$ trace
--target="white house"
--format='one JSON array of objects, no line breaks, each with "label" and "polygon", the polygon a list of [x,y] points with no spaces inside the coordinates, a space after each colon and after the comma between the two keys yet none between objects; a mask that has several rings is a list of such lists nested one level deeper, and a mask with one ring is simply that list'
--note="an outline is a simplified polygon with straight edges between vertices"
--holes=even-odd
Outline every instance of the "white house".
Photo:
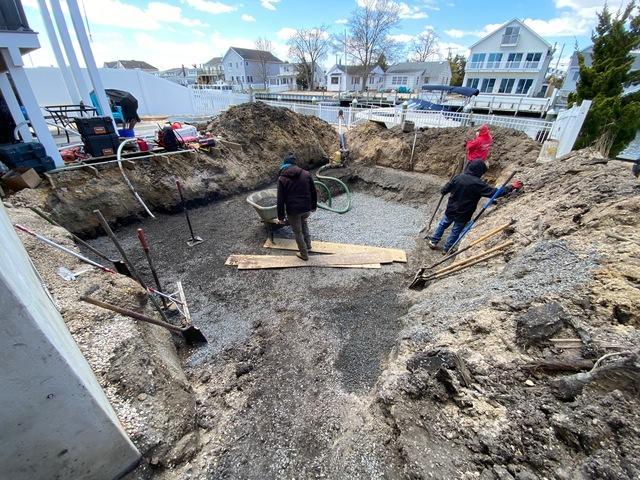
[{"label": "white house", "polygon": [[[290,63],[287,62],[280,65],[278,74],[274,76],[269,76],[269,89],[275,91],[280,91],[293,90],[297,89],[297,81],[300,69],[300,64]],[[326,84],[326,79],[324,71],[320,65],[315,64],[314,85],[316,87],[323,88]]]},{"label": "white house", "polygon": [[385,71],[384,90],[396,90],[400,87],[405,87],[410,90],[420,89],[423,84],[430,84],[449,85],[451,78],[451,69],[448,61],[442,61],[416,62],[406,62],[393,65]]},{"label": "white house", "polygon": [[549,43],[518,19],[513,19],[469,47],[471,52],[466,65],[465,74],[463,85],[479,89],[481,93],[492,94],[507,94],[531,96],[536,96],[541,92],[548,67],[554,52],[553,47]]},{"label": "white house", "polygon": [[[567,94],[576,90],[577,83],[580,77],[578,55],[577,51],[573,53],[570,61],[565,79],[561,88],[561,92],[565,93],[566,91]],[[591,45],[578,52],[583,55],[586,66],[590,67],[592,63],[593,46]],[[629,71],[635,71],[640,70],[640,51],[632,51],[631,54],[634,58],[634,61]]]},{"label": "white house", "polygon": [[251,49],[247,49],[235,47],[230,47],[224,56],[222,62],[224,70],[224,78],[227,83],[233,84],[266,86],[269,78],[277,76],[280,70],[280,65],[284,63],[270,52]]},{"label": "white house", "polygon": [[[330,68],[326,75],[327,81],[327,91],[359,91],[364,90],[363,85],[363,78],[365,75],[365,70],[363,66],[346,66],[337,64]],[[384,86],[384,71],[380,66],[376,65],[370,69],[366,86],[366,89],[374,91],[381,90]]]}]

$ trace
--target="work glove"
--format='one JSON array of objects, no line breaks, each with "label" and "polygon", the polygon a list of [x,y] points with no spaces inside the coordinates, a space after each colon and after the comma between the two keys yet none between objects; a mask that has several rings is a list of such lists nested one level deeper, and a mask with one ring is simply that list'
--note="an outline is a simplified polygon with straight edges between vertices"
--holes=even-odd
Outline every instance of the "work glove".
[{"label": "work glove", "polygon": [[522,188],[523,187],[523,183],[519,180],[515,180],[512,184],[512,186],[514,190],[518,190]]}]

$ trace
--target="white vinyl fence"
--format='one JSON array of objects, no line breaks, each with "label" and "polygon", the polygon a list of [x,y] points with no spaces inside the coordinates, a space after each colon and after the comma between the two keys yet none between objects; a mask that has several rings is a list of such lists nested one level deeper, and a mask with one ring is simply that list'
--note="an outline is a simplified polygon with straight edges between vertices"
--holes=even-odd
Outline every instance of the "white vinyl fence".
[{"label": "white vinyl fence", "polygon": [[575,105],[570,109],[560,112],[555,122],[549,136],[550,138],[558,141],[558,145],[556,157],[562,156],[568,153],[572,150],[578,135],[581,129],[592,102],[591,100],[583,100],[580,106]]}]

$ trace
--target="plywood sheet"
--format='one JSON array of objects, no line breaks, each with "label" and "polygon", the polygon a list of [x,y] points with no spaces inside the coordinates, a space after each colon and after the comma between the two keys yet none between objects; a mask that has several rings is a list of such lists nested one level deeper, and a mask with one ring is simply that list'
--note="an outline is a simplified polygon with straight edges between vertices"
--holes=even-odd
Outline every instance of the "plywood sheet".
[{"label": "plywood sheet", "polygon": [[[384,253],[391,254],[394,262],[407,263],[406,252],[402,250],[364,245],[316,241],[312,241],[312,252],[326,254],[342,254],[365,253]],[[278,238],[272,242],[268,239],[264,245],[265,248],[274,249],[296,251],[298,250],[295,240]]]},{"label": "plywood sheet", "polygon": [[324,255],[312,255],[307,262],[292,255],[231,255],[224,264],[229,265],[237,265],[239,269],[287,268],[320,266],[325,267],[344,267],[352,265],[366,265],[388,263],[393,263],[393,256],[387,252],[377,252],[373,253],[362,253],[346,254]]}]

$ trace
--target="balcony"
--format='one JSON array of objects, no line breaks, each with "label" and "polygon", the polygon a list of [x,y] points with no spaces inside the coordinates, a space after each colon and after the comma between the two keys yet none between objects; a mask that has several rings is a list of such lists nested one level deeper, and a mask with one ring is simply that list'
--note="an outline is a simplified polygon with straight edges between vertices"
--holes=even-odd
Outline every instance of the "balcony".
[{"label": "balcony", "polygon": [[520,66],[522,62],[519,60],[517,61],[507,61],[504,68],[507,69],[511,70],[520,69]]},{"label": "balcony", "polygon": [[515,46],[518,44],[519,38],[519,33],[515,34],[504,34],[502,37],[501,46],[504,47]]}]

